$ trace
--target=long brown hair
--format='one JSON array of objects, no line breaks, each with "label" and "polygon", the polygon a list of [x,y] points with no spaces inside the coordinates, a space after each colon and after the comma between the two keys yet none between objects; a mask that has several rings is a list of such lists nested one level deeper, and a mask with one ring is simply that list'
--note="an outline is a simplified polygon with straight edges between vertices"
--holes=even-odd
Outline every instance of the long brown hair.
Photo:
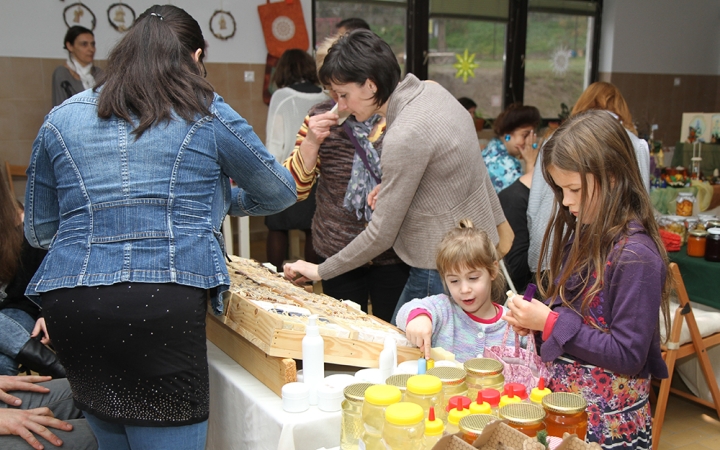
[{"label": "long brown hair", "polygon": [[20,257],[23,240],[23,233],[20,221],[20,212],[17,206],[17,201],[13,196],[10,190],[10,182],[4,170],[0,170],[0,231],[0,272],[0,284],[11,281],[16,272]]},{"label": "long brown hair", "polygon": [[316,68],[315,60],[305,51],[298,49],[290,49],[285,51],[279,59],[273,76],[273,80],[278,88],[281,88],[305,81],[314,84],[319,84]]},{"label": "long brown hair", "polygon": [[605,110],[610,111],[617,115],[623,126],[637,136],[637,131],[633,123],[631,114],[627,103],[617,87],[608,82],[594,82],[581,94],[571,112],[572,116],[593,109]]},{"label": "long brown hair", "polygon": [[452,270],[467,269],[487,269],[491,277],[494,277],[491,288],[491,301],[498,303],[502,303],[505,286],[505,278],[499,269],[497,252],[494,245],[485,231],[475,227],[470,219],[464,219],[459,222],[458,226],[448,232],[439,245],[436,260],[437,269],[444,285],[445,283],[445,275]]},{"label": "long brown hair", "polygon": [[[544,146],[542,168],[544,178],[555,194],[555,216],[545,233],[541,248],[540,262],[550,255],[549,269],[543,276],[540,291],[544,298],[559,297],[565,305],[571,306],[578,298],[568,298],[565,288],[567,282],[573,275],[580,275],[582,284],[583,300],[578,312],[585,315],[594,296],[602,290],[608,257],[617,243],[629,233],[629,224],[633,221],[641,224],[648,236],[652,238],[664,263],[668,264],[667,254],[661,240],[650,200],[641,178],[631,141],[622,126],[606,111],[591,110],[572,117],[558,129]],[[577,219],[567,208],[562,206],[563,196],[562,189],[556,185],[548,171],[549,166],[579,174],[582,186],[581,205],[589,204],[587,179],[588,173],[594,181],[592,201],[596,204],[595,210],[601,212],[591,223],[583,224],[583,215],[587,213],[586,208],[581,208]],[[662,290],[661,306],[665,319],[665,328],[669,330],[668,297],[672,284],[672,278],[668,275]],[[574,233],[574,240],[565,259],[564,250]],[[596,276],[591,285],[589,274],[594,272]],[[551,235],[553,240],[551,249],[549,243]]]},{"label": "long brown hair", "polygon": [[[133,133],[138,139],[148,128],[158,123],[169,122],[175,114],[188,121],[192,121],[198,114],[207,115],[214,95],[213,88],[204,78],[204,60],[206,45],[200,27],[195,19],[182,9],[171,5],[155,5],[144,12],[110,53],[104,74],[98,82],[101,87],[98,104],[98,116],[107,119],[114,115],[130,123],[138,123]],[[197,64],[192,56],[198,49],[202,50]]]}]

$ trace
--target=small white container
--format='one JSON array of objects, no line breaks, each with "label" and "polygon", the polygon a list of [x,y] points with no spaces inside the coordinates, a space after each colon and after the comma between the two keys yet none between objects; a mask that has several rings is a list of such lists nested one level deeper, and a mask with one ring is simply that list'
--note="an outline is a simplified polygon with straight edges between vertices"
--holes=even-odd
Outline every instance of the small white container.
[{"label": "small white container", "polygon": [[309,408],[309,399],[310,389],[308,385],[300,382],[293,382],[285,384],[282,388],[282,406],[284,411],[292,413],[297,413],[307,411]]},{"label": "small white container", "polygon": [[355,375],[357,382],[366,382],[374,384],[385,384],[385,380],[381,378],[380,370],[377,368],[365,368],[367,369],[362,369],[356,372]]},{"label": "small white container", "polygon": [[342,410],[342,402],[344,399],[344,387],[333,386],[325,384],[318,388],[317,395],[318,402],[317,406],[319,410],[327,412],[334,412]]}]

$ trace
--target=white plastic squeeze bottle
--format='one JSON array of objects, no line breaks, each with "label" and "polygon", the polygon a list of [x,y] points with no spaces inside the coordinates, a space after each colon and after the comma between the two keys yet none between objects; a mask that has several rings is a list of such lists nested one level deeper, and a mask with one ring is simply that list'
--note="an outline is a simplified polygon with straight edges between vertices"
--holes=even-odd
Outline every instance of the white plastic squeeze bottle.
[{"label": "white plastic squeeze bottle", "polygon": [[309,386],[310,390],[309,401],[310,405],[317,405],[317,390],[324,378],[324,343],[323,339],[320,335],[317,323],[318,315],[309,315],[306,333],[302,340],[303,379],[303,382]]}]

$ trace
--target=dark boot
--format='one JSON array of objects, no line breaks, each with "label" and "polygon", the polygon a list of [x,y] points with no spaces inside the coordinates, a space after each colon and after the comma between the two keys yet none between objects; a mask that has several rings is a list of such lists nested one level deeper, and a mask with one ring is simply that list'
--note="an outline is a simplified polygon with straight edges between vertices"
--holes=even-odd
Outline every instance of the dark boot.
[{"label": "dark boot", "polygon": [[66,372],[55,353],[46,346],[40,342],[40,337],[35,337],[28,340],[15,358],[17,362],[25,367],[42,375],[49,375],[55,378],[66,378]]}]

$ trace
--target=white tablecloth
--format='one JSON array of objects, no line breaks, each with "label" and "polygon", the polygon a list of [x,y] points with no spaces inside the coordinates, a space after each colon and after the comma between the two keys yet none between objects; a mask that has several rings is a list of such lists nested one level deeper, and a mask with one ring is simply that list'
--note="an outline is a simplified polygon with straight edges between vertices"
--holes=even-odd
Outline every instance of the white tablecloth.
[{"label": "white tablecloth", "polygon": [[208,340],[208,353],[210,388],[210,410],[208,434],[206,450],[316,450],[324,447],[330,448],[339,446],[341,412],[328,413],[321,411],[314,407],[303,413],[288,413],[282,410],[282,401],[278,396]]}]

